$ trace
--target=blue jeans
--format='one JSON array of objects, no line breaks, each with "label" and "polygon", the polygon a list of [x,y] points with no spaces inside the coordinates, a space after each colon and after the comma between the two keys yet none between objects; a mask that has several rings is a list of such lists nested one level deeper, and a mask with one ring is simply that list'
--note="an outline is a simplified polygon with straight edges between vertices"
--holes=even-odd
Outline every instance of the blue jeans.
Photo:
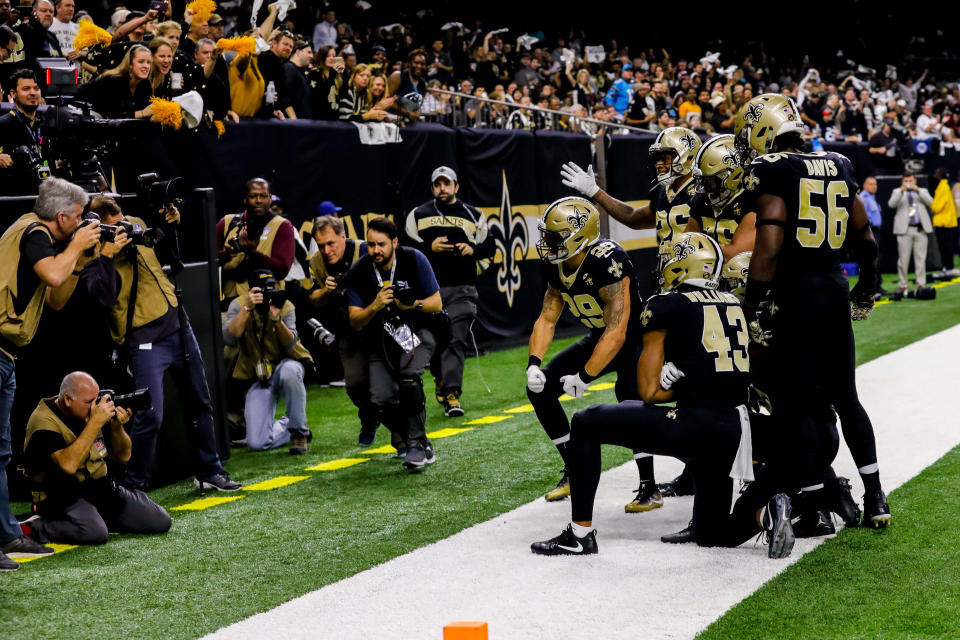
[{"label": "blue jeans", "polygon": [[7,355],[0,353],[0,546],[22,536],[20,527],[11,510],[6,469],[12,458],[11,430],[10,415],[16,387],[15,364]]},{"label": "blue jeans", "polygon": [[[245,419],[247,431],[247,445],[250,450],[266,450],[281,446],[289,442],[292,433],[307,434],[305,406],[306,406],[306,392],[304,382],[304,367],[298,362],[291,359],[284,359],[275,368],[268,386],[264,387],[256,381],[247,392],[245,403]],[[280,395],[283,395],[286,411],[285,417],[275,421],[274,416]]]},{"label": "blue jeans", "polygon": [[[169,368],[180,392],[188,438],[195,455],[195,474],[204,480],[223,471],[217,451],[210,394],[198,345],[191,327],[185,322],[185,327],[154,343],[147,349],[131,346],[130,357],[133,376],[137,388],[149,388],[153,407],[135,414],[130,435],[132,442],[131,458],[126,466],[128,481],[137,484],[146,483],[149,479],[155,456],[156,441],[162,421],[164,404],[163,389],[163,375]],[[184,349],[181,334],[186,337],[186,360],[184,356]]]}]

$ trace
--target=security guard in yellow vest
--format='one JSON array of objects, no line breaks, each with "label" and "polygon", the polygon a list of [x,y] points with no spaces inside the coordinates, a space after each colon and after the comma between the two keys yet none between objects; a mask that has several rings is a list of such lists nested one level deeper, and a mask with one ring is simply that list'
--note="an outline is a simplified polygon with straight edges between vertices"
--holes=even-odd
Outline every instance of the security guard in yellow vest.
[{"label": "security guard in yellow vest", "polygon": [[[195,484],[202,489],[210,488],[222,491],[238,491],[242,485],[230,479],[220,462],[215,436],[210,394],[198,345],[185,312],[179,309],[173,285],[167,278],[153,249],[135,242],[114,258],[116,296],[111,306],[110,330],[113,338],[126,351],[136,387],[151,389],[153,408],[137,412],[130,432],[133,443],[132,455],[126,466],[126,485],[141,489],[147,485],[154,461],[156,441],[163,415],[163,378],[166,371],[170,370],[179,386],[185,410],[185,424],[190,426],[187,434],[195,454]],[[89,209],[98,214],[103,224],[116,225],[125,219],[121,209],[111,197],[96,197]],[[165,211],[165,222],[171,225],[179,223],[179,211],[169,205]],[[145,223],[137,218],[126,218],[136,232],[145,230]]]},{"label": "security guard in yellow vest", "polygon": [[[310,355],[297,338],[294,304],[278,293],[264,295],[264,291],[275,287],[276,282],[269,271],[261,270],[247,293],[231,301],[223,327],[224,342],[229,346],[238,346],[238,357],[232,373],[232,378],[250,383],[245,400],[244,414],[247,430],[246,437],[248,450],[265,450],[282,446],[290,442],[290,455],[301,455],[307,452],[310,431],[306,423],[306,391],[304,383],[304,361],[310,361]],[[280,396],[284,398],[287,415],[278,420],[273,420]]]},{"label": "security guard in yellow vest", "polygon": [[41,400],[28,420],[24,446],[24,466],[33,484],[33,506],[35,514],[25,524],[32,538],[39,541],[72,544],[104,544],[108,538],[108,531],[147,534],[167,532],[172,520],[168,513],[139,490],[130,490],[115,483],[108,475],[107,457],[121,463],[130,458],[131,441],[123,426],[132,417],[129,410],[115,406],[110,395],[99,396],[100,389],[96,381],[85,372],[73,372],[63,379],[58,396]]},{"label": "security guard in yellow vest", "polygon": [[291,268],[295,255],[295,231],[292,224],[284,218],[270,212],[271,196],[269,183],[261,178],[255,178],[247,182],[247,191],[244,199],[245,213],[225,216],[217,225],[219,251],[218,258],[222,266],[221,293],[225,310],[231,300],[248,291],[248,282],[257,269],[269,269],[277,280],[283,282]]},{"label": "security guard in yellow vest", "polygon": [[49,178],[41,184],[33,213],[26,214],[9,227],[0,239],[0,571],[16,570],[20,566],[5,554],[32,555],[49,555],[53,551],[25,537],[11,511],[5,469],[12,458],[10,416],[16,385],[14,358],[19,350],[34,338],[45,302],[55,309],[62,308],[72,294],[77,281],[77,262],[84,251],[96,244],[101,230],[95,225],[79,228],[83,206],[88,202],[88,196],[78,187],[58,178]]}]

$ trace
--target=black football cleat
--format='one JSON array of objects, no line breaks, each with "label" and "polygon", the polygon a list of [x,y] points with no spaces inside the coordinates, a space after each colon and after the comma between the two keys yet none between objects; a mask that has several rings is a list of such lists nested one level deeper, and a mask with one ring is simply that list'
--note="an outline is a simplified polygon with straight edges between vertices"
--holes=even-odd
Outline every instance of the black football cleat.
[{"label": "black football cleat", "polygon": [[789,497],[783,493],[778,493],[770,499],[763,517],[763,524],[768,550],[768,557],[775,559],[785,558],[790,555],[795,541],[795,537],[791,523],[791,505]]},{"label": "black football cleat", "polygon": [[678,497],[692,495],[694,494],[694,488],[692,480],[692,473],[687,473],[686,470],[671,481],[659,484],[659,489],[662,497]]},{"label": "black football cleat", "polygon": [[560,501],[570,496],[570,488],[569,477],[565,468],[562,477],[555,488],[545,494],[545,501]]},{"label": "black football cleat", "polygon": [[594,530],[581,539],[572,532],[572,526],[568,525],[566,529],[559,535],[551,539],[531,544],[531,551],[536,554],[543,555],[581,555],[596,554],[598,549]]},{"label": "black football cleat", "polygon": [[880,488],[873,492],[868,492],[864,494],[864,499],[863,526],[878,529],[888,528],[891,520],[891,516],[884,492]]},{"label": "black football cleat", "polygon": [[828,536],[836,533],[836,529],[829,512],[823,511],[812,511],[801,515],[798,519],[792,526],[795,538],[806,538]]},{"label": "black football cleat", "polygon": [[844,523],[847,528],[860,526],[861,518],[861,509],[852,496],[851,490],[852,486],[849,480],[844,477],[837,477],[834,483],[831,483],[829,501],[830,510],[838,515]]},{"label": "black football cleat", "polygon": [[669,544],[683,544],[696,542],[693,521],[692,518],[687,527],[677,532],[661,536],[661,542]]}]

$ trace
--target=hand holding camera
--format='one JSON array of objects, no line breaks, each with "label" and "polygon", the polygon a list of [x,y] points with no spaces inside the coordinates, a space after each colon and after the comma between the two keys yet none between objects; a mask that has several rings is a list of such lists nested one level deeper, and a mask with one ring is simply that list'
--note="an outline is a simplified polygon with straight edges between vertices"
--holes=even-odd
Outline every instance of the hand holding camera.
[{"label": "hand holding camera", "polygon": [[377,306],[378,311],[385,308],[394,302],[394,288],[392,285],[388,285],[381,288],[374,301]]},{"label": "hand holding camera", "polygon": [[133,239],[127,235],[125,230],[121,228],[117,231],[112,240],[104,242],[101,248],[101,255],[106,257],[113,258],[122,251],[125,247],[131,243]]},{"label": "hand holding camera", "polygon": [[90,224],[83,224],[77,228],[71,240],[70,244],[76,246],[82,251],[89,249],[96,245],[99,242],[101,231],[99,224]]},{"label": "hand holding camera", "polygon": [[175,205],[169,203],[162,211],[164,214],[164,218],[167,223],[176,225],[179,224],[181,219],[179,211]]},{"label": "hand holding camera", "polygon": [[334,277],[328,275],[325,279],[324,284],[324,288],[329,292],[333,292],[337,290],[338,286],[338,280]]},{"label": "hand holding camera", "polygon": [[254,287],[249,290],[248,297],[248,301],[251,307],[255,307],[261,305],[264,299],[262,290],[258,287]]},{"label": "hand holding camera", "polygon": [[119,406],[115,406],[114,424],[121,427],[129,421],[133,414],[133,410]]},{"label": "hand holding camera", "polygon": [[91,409],[89,421],[99,426],[106,424],[109,420],[113,418],[116,413],[116,408],[111,395],[108,393],[99,396]]}]

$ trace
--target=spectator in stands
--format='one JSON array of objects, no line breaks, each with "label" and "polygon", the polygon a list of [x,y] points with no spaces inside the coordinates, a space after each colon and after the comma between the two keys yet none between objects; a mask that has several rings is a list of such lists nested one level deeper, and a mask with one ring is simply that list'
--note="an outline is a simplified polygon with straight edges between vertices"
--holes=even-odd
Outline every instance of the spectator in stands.
[{"label": "spectator in stands", "polygon": [[213,13],[208,21],[208,33],[207,37],[215,42],[224,36],[225,21],[223,17],[216,13]]},{"label": "spectator in stands", "polygon": [[432,43],[430,52],[427,58],[427,68],[426,77],[429,79],[435,79],[439,81],[442,87],[448,87],[452,81],[454,69],[452,59],[449,53],[444,50],[444,45],[443,40],[439,38],[435,38]]},{"label": "spectator in stands", "polygon": [[589,110],[598,101],[598,89],[596,83],[591,77],[588,69],[582,68],[577,70],[575,79],[571,72],[572,63],[567,63],[566,68],[566,75],[573,88],[572,91],[576,98],[574,103],[582,105]]},{"label": "spectator in stands", "polygon": [[32,19],[27,22],[22,22],[17,28],[22,38],[24,46],[24,52],[27,59],[33,60],[44,57],[63,57],[57,37],[50,29],[53,25],[55,10],[52,0],[37,0],[34,6]]},{"label": "spectator in stands", "polygon": [[899,98],[904,100],[906,110],[911,113],[915,111],[918,98],[918,89],[922,84],[927,75],[928,70],[924,70],[922,74],[915,84],[913,78],[908,76],[903,83],[899,85],[898,92]]},{"label": "spectator in stands", "polygon": [[540,63],[536,58],[532,57],[528,54],[525,54],[520,57],[521,68],[515,74],[513,79],[519,86],[533,89],[539,87],[542,83],[542,79],[538,71]]},{"label": "spectator in stands", "polygon": [[878,175],[898,175],[902,169],[902,162],[898,139],[893,130],[894,119],[887,115],[883,120],[880,130],[871,137],[868,142],[868,151],[871,155],[872,161]]},{"label": "spectator in stands", "polygon": [[197,43],[201,40],[208,37],[209,33],[209,25],[208,21],[203,21],[191,18],[186,36],[182,38],[179,43],[179,48],[187,56],[191,58],[195,55]]},{"label": "spectator in stands", "polygon": [[659,133],[668,128],[675,126],[676,122],[676,112],[672,109],[664,109],[659,112],[655,123],[651,124],[650,129],[653,133]]},{"label": "spectator in stands", "polygon": [[119,65],[102,73],[99,78],[80,87],[77,97],[78,100],[90,103],[101,116],[107,118],[150,118],[152,114],[150,99],[153,94],[150,77],[152,66],[152,54],[149,48],[139,44],[130,47]]},{"label": "spectator in stands", "polygon": [[633,71],[632,66],[628,63],[621,68],[620,77],[613,84],[605,97],[605,103],[614,108],[618,115],[624,115],[629,107],[633,94],[632,82],[633,78]]},{"label": "spectator in stands", "polygon": [[906,292],[908,285],[907,279],[911,257],[914,261],[917,287],[922,289],[926,284],[926,260],[928,239],[926,234],[933,233],[933,228],[927,208],[934,202],[928,191],[917,186],[915,177],[910,173],[904,173],[900,187],[893,190],[887,205],[896,210],[893,225],[893,233],[897,236],[898,246],[898,272],[900,293]]},{"label": "spectator in stands", "polygon": [[842,139],[848,142],[860,142],[869,136],[868,129],[862,106],[856,98],[856,91],[852,88],[848,88],[845,93],[844,98],[837,111],[836,120],[840,127],[840,132]]},{"label": "spectator in stands", "polygon": [[683,126],[689,126],[686,124],[688,121],[687,114],[694,113],[698,113],[702,115],[702,110],[697,101],[697,94],[696,90],[691,88],[685,92],[683,100],[679,106],[678,111],[678,118],[684,123]]},{"label": "spectator in stands", "polygon": [[291,112],[291,116],[297,119],[311,119],[312,117],[309,83],[307,77],[310,63],[313,58],[313,51],[310,43],[306,41],[299,41],[294,46],[288,60],[283,64],[284,78],[284,85],[287,91]]},{"label": "spectator in stands", "polygon": [[148,46],[152,54],[152,64],[149,77],[151,87],[154,95],[169,100],[172,96],[183,94],[183,79],[181,74],[178,84],[174,82],[171,72],[173,64],[175,45],[164,37],[156,35],[150,42]]},{"label": "spectator in stands", "polygon": [[941,261],[941,276],[953,275],[954,269],[954,257],[957,240],[957,230],[958,226],[957,213],[952,191],[947,176],[947,169],[939,167],[933,172],[933,180],[936,185],[933,201],[930,208],[933,215],[932,222],[938,245]]},{"label": "spectator in stands", "polygon": [[712,99],[714,106],[714,110],[713,115],[709,123],[715,133],[731,133],[733,129],[735,114],[731,113],[726,98],[721,95]]},{"label": "spectator in stands", "polygon": [[931,100],[923,103],[921,115],[917,117],[915,139],[920,140],[924,140],[943,139],[948,141],[949,131],[945,131],[941,123],[941,116],[933,113],[933,105]]},{"label": "spectator in stands", "polygon": [[426,83],[424,76],[426,69],[426,52],[422,49],[414,49],[408,55],[408,63],[404,70],[391,73],[387,80],[387,96],[396,96],[396,101],[391,108],[401,116],[409,120],[419,119],[423,97],[426,95]]},{"label": "spectator in stands", "polygon": [[430,121],[449,124],[449,115],[452,111],[451,98],[450,94],[442,93],[436,90],[443,88],[438,79],[433,79],[428,82],[428,92],[423,102],[422,111],[424,118]]},{"label": "spectator in stands", "polygon": [[[269,298],[265,296],[264,287],[274,288],[277,281],[270,270],[258,270],[248,292],[234,299],[228,308],[222,331],[225,345],[238,347],[238,353],[231,374],[232,378],[248,385],[244,407],[247,447],[253,451],[269,450],[290,443],[290,455],[302,455],[307,452],[309,430],[306,419],[306,398],[304,362],[311,362],[310,354],[299,341],[296,330],[296,317],[294,305],[286,296]],[[283,397],[286,415],[278,420],[274,419],[278,400]]]},{"label": "spectator in stands", "polygon": [[31,168],[32,163],[43,160],[43,117],[39,112],[41,92],[33,71],[27,68],[21,68],[11,75],[9,81],[11,89],[8,96],[15,108],[0,118],[0,193],[7,195],[30,194],[36,193],[41,177],[36,168]]},{"label": "spectator in stands", "polygon": [[338,36],[337,29],[336,14],[334,10],[329,9],[322,14],[322,21],[315,25],[313,33],[313,48],[318,51],[324,46],[336,46]]},{"label": "spectator in stands", "polygon": [[291,222],[270,212],[271,195],[269,182],[261,178],[253,178],[247,182],[243,213],[224,216],[217,224],[219,257],[222,266],[221,287],[225,310],[228,303],[249,290],[249,282],[257,269],[266,268],[271,270],[278,281],[284,280],[292,265],[295,251],[295,233]]},{"label": "spectator in stands", "polygon": [[[266,119],[275,117],[296,119],[296,114],[291,106],[289,91],[286,83],[283,65],[289,58],[292,53],[294,45],[294,35],[287,31],[281,30],[276,32],[270,40],[270,50],[259,54],[257,61],[258,67],[263,79],[267,92],[258,117]],[[272,96],[269,89],[272,82],[274,90]]]},{"label": "spectator in stands", "polygon": [[[361,63],[356,67],[351,75],[349,82],[345,83],[340,93],[339,108],[339,120],[362,121],[383,121],[388,116],[384,103],[373,104],[370,89],[371,74],[368,65]],[[394,101],[393,97],[385,99],[386,104],[392,105]]]},{"label": "spectator in stands", "polygon": [[822,99],[822,95],[818,88],[814,88],[806,97],[801,107],[801,118],[805,124],[811,128],[815,132],[819,130],[822,134],[824,127],[824,123]]},{"label": "spectator in stands", "polygon": [[[883,246],[881,243],[882,235],[882,219],[881,208],[876,199],[876,194],[878,186],[877,179],[871,175],[864,180],[862,192],[859,195],[864,205],[873,234],[878,246],[878,263],[881,258]],[[882,287],[882,275],[880,269],[877,269],[875,280],[875,296],[878,297],[889,294]]]},{"label": "spectator in stands", "polygon": [[139,489],[129,489],[114,482],[108,474],[108,458],[122,464],[131,458],[131,440],[124,429],[132,414],[130,410],[115,405],[109,393],[101,397],[99,384],[86,372],[73,372],[64,377],[57,397],[42,399],[28,419],[24,444],[24,467],[34,489],[33,515],[22,526],[36,542],[70,544],[105,544],[108,540],[108,532],[147,534],[167,533],[172,523],[169,514]]},{"label": "spectator in stands", "polygon": [[338,107],[337,98],[342,81],[341,74],[345,69],[342,59],[337,58],[335,48],[331,45],[322,45],[316,52],[314,58],[314,67],[309,74],[308,79],[311,91],[311,109],[314,120],[338,120]]},{"label": "spectator in stands", "polygon": [[628,125],[644,128],[648,127],[656,117],[655,99],[650,95],[650,84],[646,81],[642,81],[635,84],[635,92],[630,109],[627,113],[625,121]]},{"label": "spectator in stands", "polygon": [[84,56],[83,51],[76,51],[73,42],[79,30],[79,25],[73,21],[75,10],[75,0],[57,0],[55,16],[49,29],[52,34],[57,38],[61,51],[67,59],[76,64],[80,64],[76,61]]}]

